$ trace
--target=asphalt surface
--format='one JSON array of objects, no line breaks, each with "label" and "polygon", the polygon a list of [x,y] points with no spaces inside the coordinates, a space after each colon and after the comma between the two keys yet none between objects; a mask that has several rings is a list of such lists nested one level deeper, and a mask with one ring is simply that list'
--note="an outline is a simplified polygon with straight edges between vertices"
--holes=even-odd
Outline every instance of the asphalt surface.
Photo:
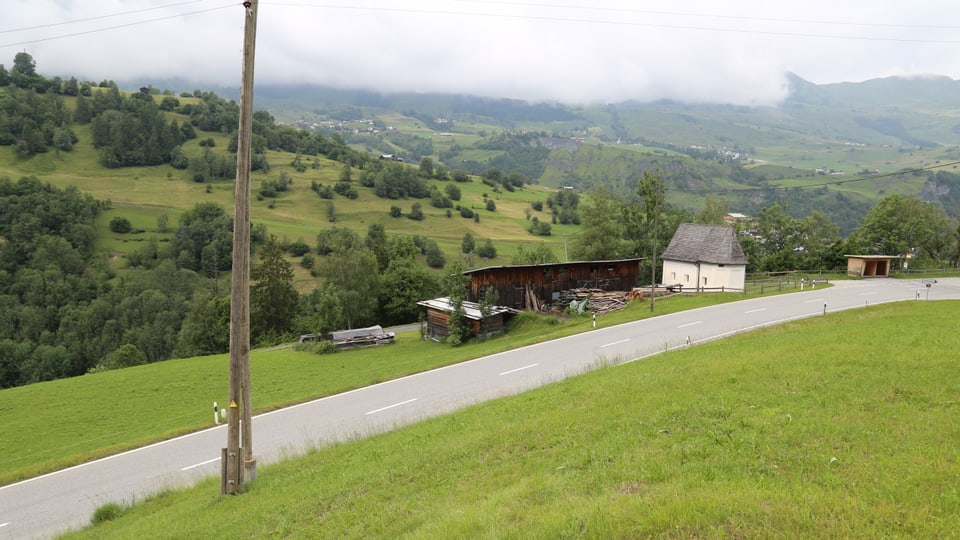
[{"label": "asphalt surface", "polygon": [[[928,287],[919,280],[884,279],[835,282],[832,287],[808,288],[802,292],[744,300],[604,328],[602,316],[597,329],[581,334],[517,349],[359,389],[254,417],[254,455],[262,466],[333,442],[361,438],[502,396],[511,395],[587,371],[602,364],[633,361],[663,352],[782,322],[888,302],[960,299],[960,278],[946,278]],[[132,502],[170,487],[188,486],[203,478],[220,475],[220,451],[226,444],[226,426],[216,427],[13,484],[0,487],[0,538],[49,538],[87,524],[96,508],[108,502]]]}]

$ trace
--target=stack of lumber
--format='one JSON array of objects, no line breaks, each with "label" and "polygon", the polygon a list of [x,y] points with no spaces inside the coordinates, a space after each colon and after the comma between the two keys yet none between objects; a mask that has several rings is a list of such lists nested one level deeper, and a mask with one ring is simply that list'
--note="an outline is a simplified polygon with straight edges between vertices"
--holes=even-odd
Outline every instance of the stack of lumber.
[{"label": "stack of lumber", "polygon": [[605,291],[598,289],[583,288],[565,290],[560,293],[558,300],[559,305],[565,306],[569,306],[572,301],[582,302],[587,299],[585,310],[598,314],[605,313],[625,308],[629,299],[628,296],[630,293],[622,291]]},{"label": "stack of lumber", "polygon": [[537,297],[531,284],[528,283],[525,289],[524,294],[525,306],[526,310],[530,311],[537,312],[541,311],[543,307],[539,301]]},{"label": "stack of lumber", "polygon": [[394,332],[388,332],[383,330],[381,326],[377,325],[372,327],[331,332],[329,336],[330,340],[339,348],[350,348],[389,344],[393,343],[395,336]]}]

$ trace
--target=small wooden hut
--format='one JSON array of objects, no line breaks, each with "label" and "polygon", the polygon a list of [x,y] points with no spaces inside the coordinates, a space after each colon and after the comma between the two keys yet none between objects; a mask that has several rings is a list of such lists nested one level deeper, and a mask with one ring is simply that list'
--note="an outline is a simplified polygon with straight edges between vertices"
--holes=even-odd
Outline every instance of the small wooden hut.
[{"label": "small wooden hut", "polygon": [[847,275],[855,277],[889,277],[893,259],[898,257],[885,255],[845,255],[848,260]]},{"label": "small wooden hut", "polygon": [[[518,311],[504,306],[493,306],[485,319],[479,303],[464,301],[462,305],[463,316],[469,323],[476,337],[487,337],[501,333],[507,318],[518,313]],[[418,305],[426,309],[426,338],[441,340],[449,336],[450,319],[455,311],[454,305],[449,298],[443,297],[418,302]]]}]

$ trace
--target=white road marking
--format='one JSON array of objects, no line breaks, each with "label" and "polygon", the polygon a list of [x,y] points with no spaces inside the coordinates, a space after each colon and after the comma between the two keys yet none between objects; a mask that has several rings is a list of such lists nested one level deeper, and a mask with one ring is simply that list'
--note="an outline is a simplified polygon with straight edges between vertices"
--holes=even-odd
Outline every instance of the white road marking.
[{"label": "white road marking", "polygon": [[623,343],[630,341],[629,337],[628,339],[624,339],[599,346],[599,348],[603,348]]},{"label": "white road marking", "polygon": [[180,471],[185,471],[200,467],[218,461],[222,458],[218,457],[213,459],[212,459],[186,467],[180,469]]},{"label": "white road marking", "polygon": [[374,410],[366,412],[365,415],[371,415],[377,413],[397,407],[417,401],[418,398],[414,398],[398,403],[394,404]]},{"label": "white road marking", "polygon": [[683,328],[697,325],[702,324],[703,321],[697,321],[695,322],[689,323],[678,326],[677,328]]},{"label": "white road marking", "polygon": [[11,524],[11,522],[8,522],[0,524],[0,528],[6,527],[7,526]]},{"label": "white road marking", "polygon": [[535,363],[530,365],[529,365],[499,373],[500,376],[511,374],[520,371],[535,367],[539,365],[539,363]]},{"label": "white road marking", "polygon": [[858,294],[862,296],[869,295],[874,295],[878,293],[874,291],[875,292],[866,292],[860,293]]},{"label": "white road marking", "polygon": [[757,309],[749,310],[743,313],[750,314],[765,311],[768,309],[766,308],[759,308]]},{"label": "white road marking", "polygon": [[813,303],[817,302],[821,303],[825,301],[822,299],[814,299],[812,300],[807,300],[803,302],[808,303]]}]

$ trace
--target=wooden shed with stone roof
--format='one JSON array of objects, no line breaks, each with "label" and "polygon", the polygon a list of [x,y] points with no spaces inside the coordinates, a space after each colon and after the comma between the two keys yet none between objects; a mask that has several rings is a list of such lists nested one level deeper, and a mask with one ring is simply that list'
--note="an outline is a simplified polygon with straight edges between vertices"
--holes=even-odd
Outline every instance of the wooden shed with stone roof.
[{"label": "wooden shed with stone roof", "polygon": [[680,225],[667,248],[661,256],[663,263],[663,284],[701,291],[743,291],[745,284],[747,259],[737,238],[735,228],[727,225],[710,225],[685,223]]}]

